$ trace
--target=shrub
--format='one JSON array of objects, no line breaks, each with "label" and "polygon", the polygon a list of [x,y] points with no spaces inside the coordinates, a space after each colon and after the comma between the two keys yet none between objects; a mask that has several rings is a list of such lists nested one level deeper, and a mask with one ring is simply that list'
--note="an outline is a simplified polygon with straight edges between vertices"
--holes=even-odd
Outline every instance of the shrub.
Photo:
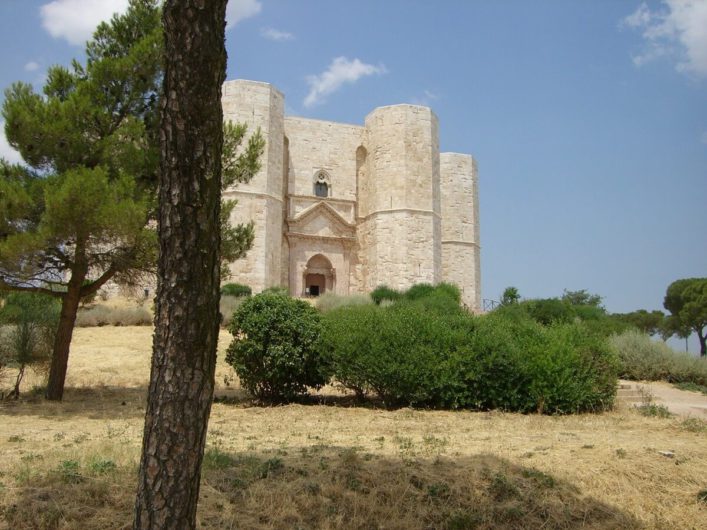
[{"label": "shrub", "polygon": [[372,298],[368,295],[363,294],[343,295],[339,295],[328,292],[317,298],[316,307],[323,313],[328,312],[343,307],[374,304]]},{"label": "shrub", "polygon": [[401,293],[394,289],[390,288],[385,285],[381,285],[369,294],[377,306],[386,300],[391,301],[395,301],[401,298]]},{"label": "shrub", "polygon": [[249,296],[252,294],[252,290],[249,286],[237,283],[227,283],[222,286],[220,290],[221,296],[242,297]]},{"label": "shrub", "polygon": [[594,302],[599,298],[595,295],[588,295],[584,290],[575,292],[566,292],[562,299],[557,298],[531,299],[516,303],[503,304],[493,312],[515,319],[528,317],[544,326],[551,326],[557,324],[569,324],[573,322],[582,322],[587,330],[600,337],[608,337],[614,334],[622,332],[628,328],[629,324],[606,313],[605,309],[598,305],[586,303],[582,304],[574,304],[570,301],[583,296]]},{"label": "shrub", "polygon": [[620,375],[626,379],[657,381],[663,380],[675,383],[687,382],[702,385],[707,385],[707,360],[672,350],[665,342],[652,340],[648,335],[632,329],[610,338],[610,342],[620,359]]},{"label": "shrub", "polygon": [[403,293],[403,297],[408,300],[418,300],[427,297],[431,295],[435,292],[435,286],[427,283],[420,283],[412,286],[406,291]]},{"label": "shrub", "polygon": [[[441,313],[458,313],[463,310],[460,304],[461,300],[461,294],[458,288],[452,284],[442,283],[430,289],[425,287],[419,289],[415,286],[405,293],[405,298],[404,303],[411,303],[420,305],[429,311]],[[409,295],[410,291],[414,293]],[[419,284],[424,286],[426,284]]]},{"label": "shrub", "polygon": [[461,304],[461,291],[457,285],[445,282],[441,282],[435,286],[435,294],[441,296],[445,296],[450,298],[457,302],[457,304]]},{"label": "shrub", "polygon": [[[412,302],[417,301],[427,301],[430,307],[443,305],[447,308],[460,305],[461,301],[461,293],[459,289],[456,285],[449,283],[442,283],[435,285],[424,283],[412,285],[407,291],[402,292],[392,289],[384,285],[378,287],[371,293],[371,297],[377,305],[383,305],[400,300],[404,300]],[[445,300],[448,302],[441,302]]]},{"label": "shrub", "polygon": [[262,292],[265,293],[273,294],[281,296],[289,296],[289,289],[283,286],[273,286],[263,290]]},{"label": "shrub", "polygon": [[580,322],[567,325],[557,325],[544,330],[544,342],[536,344],[536,350],[531,352],[531,378],[530,395],[539,413],[545,409],[553,413],[564,413],[605,410],[612,407],[616,393],[618,366],[618,362],[606,340],[597,335]]},{"label": "shrub", "polygon": [[36,372],[46,369],[51,358],[60,311],[60,305],[57,299],[39,294],[12,292],[5,297],[5,304],[0,311],[0,366],[15,366],[18,371],[13,389],[8,397],[19,398],[20,386],[27,367],[32,367]]},{"label": "shrub", "polygon": [[425,304],[429,296],[414,302],[399,302],[387,308],[376,306],[343,308],[326,314],[323,344],[330,357],[335,379],[360,395],[373,390],[389,405],[405,405],[447,408],[496,409],[527,412],[564,413],[601,410],[612,406],[616,388],[616,360],[605,341],[577,323],[544,327],[526,317],[511,318],[501,315],[473,317],[462,311],[431,311]]},{"label": "shrub", "polygon": [[539,299],[529,300],[521,303],[521,306],[526,306],[529,316],[539,323],[546,326],[557,323],[568,323],[573,321],[576,315],[571,305],[556,298],[549,298],[547,299]]},{"label": "shrub", "polygon": [[333,372],[337,381],[362,396],[373,390],[389,405],[438,406],[438,395],[444,373],[441,369],[441,362],[446,354],[465,341],[464,334],[471,330],[471,319],[460,319],[459,314],[445,315],[427,310],[422,304],[400,302],[389,307],[371,306],[359,306],[342,308],[325,314],[325,328],[323,346],[330,356]]},{"label": "shrub", "polygon": [[235,370],[244,388],[258,398],[277,401],[290,400],[306,392],[308,387],[319,388],[328,381],[328,368],[320,353],[321,318],[319,312],[307,302],[273,293],[262,293],[244,301],[233,315],[229,329],[234,338],[227,351],[226,360]]}]

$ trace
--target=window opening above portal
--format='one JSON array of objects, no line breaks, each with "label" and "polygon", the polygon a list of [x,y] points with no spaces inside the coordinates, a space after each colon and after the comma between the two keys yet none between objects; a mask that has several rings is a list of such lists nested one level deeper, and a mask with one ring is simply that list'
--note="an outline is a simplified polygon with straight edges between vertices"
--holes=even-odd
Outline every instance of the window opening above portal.
[{"label": "window opening above portal", "polygon": [[327,172],[323,171],[318,171],[314,177],[314,195],[318,197],[325,198],[329,197],[330,193],[330,178]]}]

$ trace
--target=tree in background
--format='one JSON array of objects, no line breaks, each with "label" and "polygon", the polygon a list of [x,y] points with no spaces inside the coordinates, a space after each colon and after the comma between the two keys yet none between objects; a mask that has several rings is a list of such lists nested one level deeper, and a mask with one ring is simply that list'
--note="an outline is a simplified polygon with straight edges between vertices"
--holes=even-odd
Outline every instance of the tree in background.
[{"label": "tree in background", "polygon": [[[162,38],[159,6],[157,0],[131,0],[127,11],[100,25],[86,46],[86,66],[74,61],[70,70],[60,66],[51,67],[42,94],[35,93],[30,84],[16,83],[7,92],[2,111],[9,143],[19,151],[27,165],[10,165],[0,160],[0,289],[42,293],[61,299],[62,306],[45,397],[52,400],[62,399],[73,330],[79,303],[93,296],[108,280],[127,285],[141,283],[154,273],[157,253],[154,225],[158,158],[158,92],[162,77]],[[243,151],[239,153],[247,131],[244,125],[227,125],[224,152],[224,187],[247,181],[258,171],[264,141],[259,131],[252,134]],[[229,218],[236,201],[227,201],[222,209],[220,227],[222,233],[224,265],[244,256],[253,241],[253,224],[230,226]]]},{"label": "tree in background", "polygon": [[52,351],[60,309],[58,301],[54,298],[40,294],[30,293],[12,292],[5,299],[4,304],[0,310],[0,369],[7,366],[11,366],[17,369],[13,390],[5,397],[9,399],[17,399],[20,394],[20,387],[27,368],[30,367],[37,371],[43,372],[51,359]]},{"label": "tree in background", "polygon": [[161,77],[161,35],[159,29],[159,12],[156,0],[131,0],[128,12],[98,26],[91,41],[86,44],[86,66],[74,61],[71,67],[51,66],[41,95],[26,83],[15,83],[6,92],[2,110],[8,142],[21,154],[27,166],[13,166],[0,162],[0,288],[45,294],[61,299],[61,308],[46,393],[48,400],[62,399],[70,345],[80,300],[95,293],[109,280],[127,283],[139,281],[144,273],[150,271],[155,261],[155,236],[148,223],[153,201],[158,156],[156,146],[157,91]]},{"label": "tree in background", "polygon": [[512,286],[508,286],[503,292],[501,298],[500,305],[505,306],[513,304],[517,304],[520,300],[520,296],[519,292],[517,288]]},{"label": "tree in background", "polygon": [[649,311],[641,309],[627,313],[617,313],[609,315],[613,319],[622,322],[634,327],[644,333],[651,335],[659,334],[663,332],[665,323],[665,314],[661,311],[657,310]]},{"label": "tree in background", "polygon": [[700,343],[700,356],[707,356],[707,343],[705,332],[707,325],[707,278],[690,278],[677,280],[668,286],[664,300],[664,306],[670,313],[665,322],[665,332],[667,336],[676,335],[684,338],[694,331],[697,335]]},{"label": "tree in background", "polygon": [[561,298],[562,301],[573,306],[592,306],[597,307],[601,306],[602,297],[598,295],[589,293],[587,290],[581,289],[583,290],[572,291],[565,289]]},{"label": "tree in background", "polygon": [[160,122],[161,136],[158,231],[160,247],[153,354],[134,522],[135,529],[195,529],[201,466],[213,393],[219,323],[220,249],[220,207],[223,136],[223,119],[220,101],[226,66],[225,33],[225,11],[227,0],[166,0],[163,7],[165,63]]}]

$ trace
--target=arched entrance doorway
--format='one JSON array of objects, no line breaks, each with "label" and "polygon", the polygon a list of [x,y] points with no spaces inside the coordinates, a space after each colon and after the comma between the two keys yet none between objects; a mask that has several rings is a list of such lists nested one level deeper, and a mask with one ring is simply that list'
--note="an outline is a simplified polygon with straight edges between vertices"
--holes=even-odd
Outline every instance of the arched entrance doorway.
[{"label": "arched entrance doorway", "polygon": [[329,260],[321,254],[317,254],[308,261],[303,274],[304,278],[305,296],[319,296],[328,291],[333,291],[335,279],[335,272]]}]

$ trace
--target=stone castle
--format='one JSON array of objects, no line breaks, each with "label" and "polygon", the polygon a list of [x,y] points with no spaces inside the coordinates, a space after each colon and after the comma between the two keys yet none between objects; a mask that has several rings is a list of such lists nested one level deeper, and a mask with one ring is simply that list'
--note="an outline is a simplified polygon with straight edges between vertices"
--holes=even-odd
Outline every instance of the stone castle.
[{"label": "stone castle", "polygon": [[225,120],[247,123],[251,132],[259,127],[266,141],[261,168],[250,183],[224,192],[224,198],[238,200],[232,223],[255,221],[255,242],[245,258],[230,265],[233,280],[251,286],[255,293],[272,286],[285,286],[293,296],[316,296],[325,292],[341,294],[366,293],[383,284],[401,290],[417,283],[453,282],[461,289],[463,302],[472,310],[480,310],[479,224],[476,162],[469,154],[439,153],[438,119],[428,107],[404,104],[377,108],[366,117],[363,126],[284,116],[284,95],[268,83],[237,80],[224,83],[222,100]]}]

